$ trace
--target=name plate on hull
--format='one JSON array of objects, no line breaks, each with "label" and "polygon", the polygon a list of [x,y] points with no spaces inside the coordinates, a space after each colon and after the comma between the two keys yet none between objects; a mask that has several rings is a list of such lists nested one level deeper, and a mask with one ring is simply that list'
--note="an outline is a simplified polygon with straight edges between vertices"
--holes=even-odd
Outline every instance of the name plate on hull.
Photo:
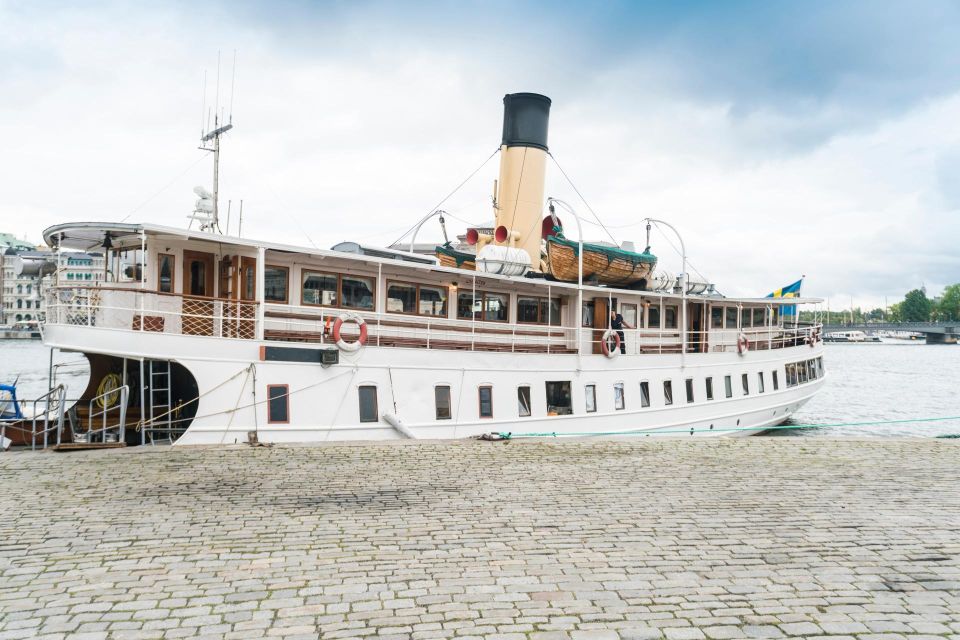
[{"label": "name plate on hull", "polygon": [[260,346],[260,361],[282,361],[304,363],[316,363],[326,366],[338,364],[339,360],[339,350],[335,348],[325,348],[319,349],[311,348],[268,346]]}]

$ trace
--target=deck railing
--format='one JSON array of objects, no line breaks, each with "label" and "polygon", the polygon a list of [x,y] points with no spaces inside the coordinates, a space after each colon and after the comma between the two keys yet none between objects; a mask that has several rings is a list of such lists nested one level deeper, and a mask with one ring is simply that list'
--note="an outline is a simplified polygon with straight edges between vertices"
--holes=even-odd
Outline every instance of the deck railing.
[{"label": "deck railing", "polygon": [[75,325],[146,332],[244,339],[255,339],[257,335],[257,302],[162,293],[136,288],[82,287],[49,287],[47,295],[46,324]]}]

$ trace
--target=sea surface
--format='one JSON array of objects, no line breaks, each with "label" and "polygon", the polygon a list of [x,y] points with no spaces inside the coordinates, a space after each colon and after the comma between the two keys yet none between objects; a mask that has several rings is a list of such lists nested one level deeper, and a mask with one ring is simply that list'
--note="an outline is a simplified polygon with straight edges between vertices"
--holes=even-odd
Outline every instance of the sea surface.
[{"label": "sea surface", "polygon": [[[829,344],[825,346],[824,362],[828,377],[824,388],[788,423],[794,425],[823,425],[816,428],[793,428],[771,432],[779,436],[821,437],[838,435],[931,437],[948,434],[960,434],[960,345],[927,345],[922,342],[891,341],[879,344]],[[0,340],[0,383],[10,383],[19,377],[18,391],[20,398],[35,398],[46,391],[49,366],[49,351],[37,340]],[[88,373],[85,358],[80,354],[55,352],[56,380],[67,385],[68,398],[76,398],[85,389]],[[883,425],[865,425],[857,423],[894,420],[907,422]],[[944,421],[922,421],[941,417],[954,417]]]}]

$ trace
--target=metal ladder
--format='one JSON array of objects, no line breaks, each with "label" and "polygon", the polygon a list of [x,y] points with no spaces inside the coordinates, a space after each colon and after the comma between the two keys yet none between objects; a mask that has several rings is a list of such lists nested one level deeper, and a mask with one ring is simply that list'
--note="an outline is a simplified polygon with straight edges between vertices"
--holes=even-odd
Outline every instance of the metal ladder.
[{"label": "metal ladder", "polygon": [[159,361],[149,360],[148,365],[148,399],[147,414],[149,428],[144,431],[149,431],[151,444],[156,444],[160,441],[174,441],[175,431],[178,436],[183,429],[176,429],[173,422],[171,394],[171,374],[169,361]]}]

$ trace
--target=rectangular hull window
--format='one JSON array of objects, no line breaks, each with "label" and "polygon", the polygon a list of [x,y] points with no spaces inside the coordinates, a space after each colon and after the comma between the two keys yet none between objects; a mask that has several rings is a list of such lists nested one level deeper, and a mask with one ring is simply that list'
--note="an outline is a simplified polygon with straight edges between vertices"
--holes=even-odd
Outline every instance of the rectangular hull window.
[{"label": "rectangular hull window", "polygon": [[694,403],[694,396],[693,379],[685,379],[686,403]]},{"label": "rectangular hull window", "polygon": [[479,404],[479,418],[493,418],[492,401],[492,387],[488,386],[482,386],[478,388]]},{"label": "rectangular hull window", "polygon": [[650,400],[649,383],[645,381],[640,383],[641,401],[641,407],[650,407]]},{"label": "rectangular hull window", "polygon": [[779,372],[775,370],[771,372],[772,376],[773,390],[776,391],[779,389],[778,373]]},{"label": "rectangular hull window", "polygon": [[673,405],[672,385],[672,381],[663,381],[664,403],[666,405]]},{"label": "rectangular hull window", "polygon": [[596,389],[595,385],[585,385],[585,392],[586,412],[591,413],[596,412]]},{"label": "rectangular hull window", "polygon": [[360,423],[371,422],[378,422],[377,391],[376,386],[368,385],[358,387]]},{"label": "rectangular hull window", "polygon": [[169,254],[159,254],[158,258],[159,262],[158,275],[159,279],[158,284],[158,291],[165,293],[173,293],[174,271],[174,256]]},{"label": "rectangular hull window", "polygon": [[614,386],[614,400],[615,410],[622,410],[625,408],[624,387],[623,383],[616,383]]},{"label": "rectangular hull window", "polygon": [[724,377],[725,393],[725,398],[731,398],[733,394],[732,393],[732,381],[730,375]]},{"label": "rectangular hull window", "polygon": [[289,385],[268,385],[267,389],[268,407],[268,423],[289,423]]},{"label": "rectangular hull window", "polygon": [[765,393],[764,375],[762,371],[758,373],[758,393]]},{"label": "rectangular hull window", "polygon": [[435,386],[436,420],[450,420],[452,416],[450,394],[450,386]]},{"label": "rectangular hull window", "polygon": [[714,399],[713,392],[713,382],[712,377],[707,377],[705,381],[706,393],[706,398],[709,402]]},{"label": "rectangular hull window", "polygon": [[742,383],[743,395],[749,395],[749,381],[748,374],[744,373],[742,376]]},{"label": "rectangular hull window", "polygon": [[518,417],[528,417],[532,414],[531,407],[531,401],[530,386],[520,386],[518,389]]},{"label": "rectangular hull window", "polygon": [[547,415],[569,415],[573,413],[572,407],[571,384],[569,381],[558,381],[554,382],[548,381],[546,385],[547,411]]}]

